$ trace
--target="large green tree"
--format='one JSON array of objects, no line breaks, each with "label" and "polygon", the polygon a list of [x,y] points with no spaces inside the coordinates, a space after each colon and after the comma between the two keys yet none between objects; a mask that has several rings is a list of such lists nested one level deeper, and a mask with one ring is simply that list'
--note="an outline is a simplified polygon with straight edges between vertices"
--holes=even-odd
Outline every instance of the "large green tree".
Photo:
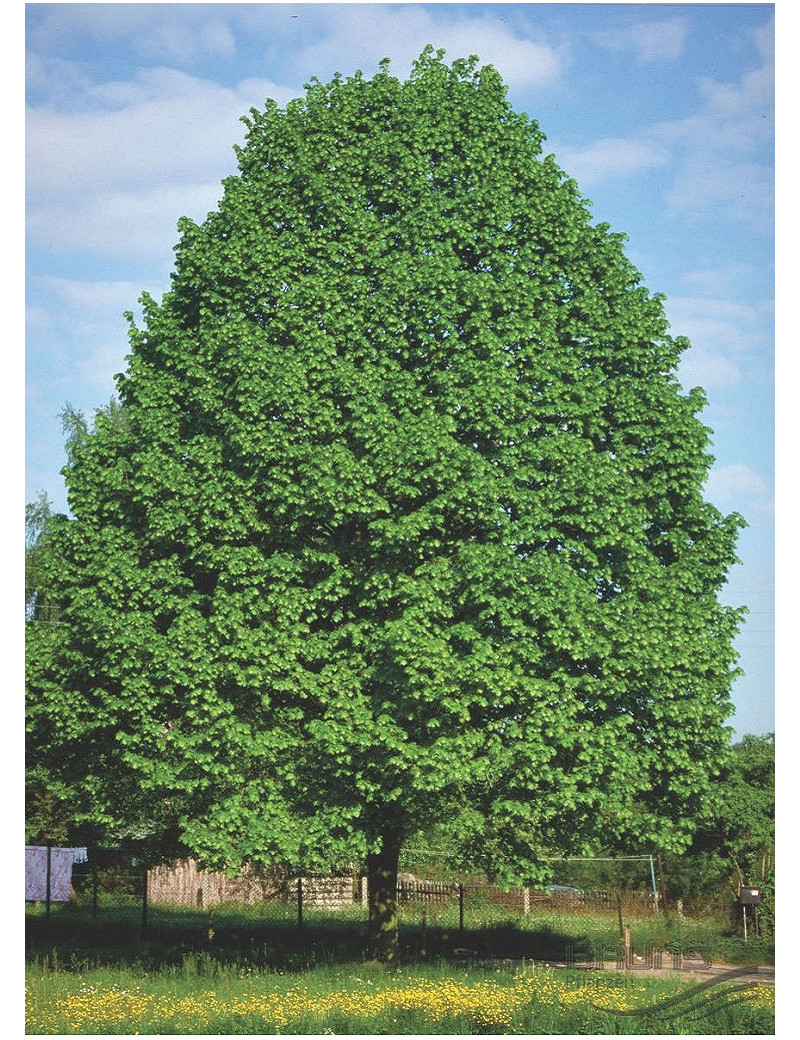
[{"label": "large green tree", "polygon": [[60,650],[31,688],[31,730],[40,754],[81,773],[89,815],[111,821],[145,803],[176,823],[186,847],[214,866],[287,860],[306,867],[363,861],[369,873],[371,946],[383,958],[396,950],[394,892],[399,848],[413,831],[441,819],[503,880],[540,877],[540,848],[586,849],[596,839],[680,849],[727,746],[737,613],[716,599],[734,559],[738,517],[724,517],[702,497],[710,460],[702,391],[682,392],[675,370],[687,341],[671,337],[660,297],[650,295],[624,252],[624,237],[593,221],[588,203],[548,154],[536,122],[512,109],[497,71],[427,48],[404,83],[388,71],[312,83],[282,111],[272,102],[245,118],[246,140],[218,207],[200,224],[182,219],[172,283],[160,303],[144,295],[142,322],[131,322],[128,367],[117,381],[124,423],[101,413],[87,435],[73,442],[66,472],[72,518],[60,523],[51,579],[61,613]]}]

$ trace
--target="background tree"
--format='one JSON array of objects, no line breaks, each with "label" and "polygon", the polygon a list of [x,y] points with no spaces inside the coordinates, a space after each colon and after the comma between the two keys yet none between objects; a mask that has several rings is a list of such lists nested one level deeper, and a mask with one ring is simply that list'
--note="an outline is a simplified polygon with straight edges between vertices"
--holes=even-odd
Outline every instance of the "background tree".
[{"label": "background tree", "polygon": [[[58,610],[48,594],[46,557],[49,548],[48,533],[53,517],[52,506],[47,495],[43,492],[25,507],[25,626],[27,677],[28,685],[36,690],[40,674],[46,672],[51,662],[57,637]],[[27,842],[61,841],[66,839],[69,824],[68,813],[63,812],[64,793],[58,778],[51,775],[38,756],[38,748],[33,746],[32,755],[26,756],[26,797],[25,826]],[[36,711],[36,701],[30,704],[29,722]]]},{"label": "background tree", "polygon": [[718,787],[718,813],[719,829],[737,880],[736,891],[743,885],[762,885],[774,876],[775,832],[775,752],[774,733],[764,736],[746,735],[741,742],[734,746],[734,755]]},{"label": "background tree", "polygon": [[426,49],[405,83],[388,72],[310,83],[302,99],[250,113],[237,175],[226,180],[220,205],[200,226],[183,218],[171,288],[160,303],[145,294],[141,327],[131,321],[128,369],[117,381],[125,423],[100,415],[89,434],[73,443],[66,474],[73,519],[59,522],[56,586],[64,633],[61,655],[32,693],[38,705],[33,736],[84,778],[86,812],[109,821],[128,811],[131,790],[175,819],[184,844],[212,867],[288,860],[306,868],[367,861],[371,947],[384,959],[396,952],[395,885],[399,848],[415,830],[445,817],[465,850],[474,849],[499,880],[544,878],[539,848],[589,849],[597,838],[682,848],[727,746],[737,613],[716,600],[734,555],[738,517],[724,517],[701,496],[710,463],[701,390],[682,393],[674,371],[687,341],[671,338],[660,298],[650,295],[623,252],[623,237],[592,221],[588,205],[543,147],[537,123],[511,109],[496,70]]},{"label": "background tree", "polygon": [[[125,846],[152,862],[187,853],[177,838],[174,813],[143,795],[127,771],[120,771],[120,763],[82,732],[79,721],[67,717],[60,703],[65,688],[52,678],[65,654],[74,653],[74,638],[61,614],[55,595],[60,585],[60,571],[63,561],[57,536],[51,536],[59,522],[67,522],[66,517],[57,517],[46,494],[41,493],[34,502],[26,504],[25,544],[26,606],[26,654],[27,722],[25,776],[26,796],[25,826],[27,843],[89,844],[104,840]],[[82,413],[66,403],[61,416],[68,457],[90,436],[90,424]],[[85,768],[75,770],[75,755],[90,758],[99,775],[94,782],[107,788],[106,800],[116,805],[115,815],[104,817],[97,809]],[[95,418],[125,429],[126,416],[118,401],[113,399],[95,413]],[[85,653],[85,645],[81,643],[79,653]]]},{"label": "background tree", "polygon": [[42,587],[42,573],[41,559],[45,549],[46,530],[52,515],[52,507],[47,494],[42,491],[34,502],[27,503],[25,509],[25,621],[47,618],[50,612],[46,592]]},{"label": "background tree", "polygon": [[759,918],[766,923],[774,922],[775,854],[775,748],[774,733],[761,736],[747,735],[733,746],[729,761],[714,785],[706,819],[698,822],[699,826],[685,855],[665,857],[667,890],[670,903],[680,898],[687,909],[704,910],[712,903],[737,907],[735,919],[739,924],[738,896],[741,885],[762,887],[765,901],[759,908]]}]

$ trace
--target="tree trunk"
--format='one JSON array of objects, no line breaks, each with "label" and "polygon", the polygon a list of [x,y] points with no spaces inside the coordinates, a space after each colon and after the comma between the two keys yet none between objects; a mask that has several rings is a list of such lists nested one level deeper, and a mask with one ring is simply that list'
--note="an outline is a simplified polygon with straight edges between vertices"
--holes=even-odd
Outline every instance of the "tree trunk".
[{"label": "tree trunk", "polygon": [[401,840],[398,832],[386,831],[383,836],[383,844],[380,851],[367,857],[368,911],[368,947],[370,957],[382,963],[396,963],[399,948],[396,903],[398,866]]}]

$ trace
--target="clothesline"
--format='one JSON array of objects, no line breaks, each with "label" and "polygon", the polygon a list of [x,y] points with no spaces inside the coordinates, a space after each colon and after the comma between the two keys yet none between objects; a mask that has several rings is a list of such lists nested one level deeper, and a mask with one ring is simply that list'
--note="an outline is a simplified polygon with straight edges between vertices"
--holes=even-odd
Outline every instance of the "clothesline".
[{"label": "clothesline", "polygon": [[88,855],[86,847],[31,846],[25,845],[25,901],[66,902],[70,897],[73,864],[88,862]]}]

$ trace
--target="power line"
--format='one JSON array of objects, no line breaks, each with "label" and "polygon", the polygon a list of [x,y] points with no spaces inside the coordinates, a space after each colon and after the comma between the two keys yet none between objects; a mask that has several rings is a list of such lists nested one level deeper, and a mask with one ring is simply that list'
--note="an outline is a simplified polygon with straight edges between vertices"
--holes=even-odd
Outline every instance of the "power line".
[{"label": "power line", "polygon": [[641,855],[639,856],[598,857],[542,857],[543,862],[610,862],[633,861],[650,861],[651,855]]},{"label": "power line", "polygon": [[[650,861],[651,855],[639,855],[637,856],[597,857],[538,857],[543,862],[611,862],[634,861]],[[446,856],[449,854],[441,850],[427,849],[407,848],[403,851],[422,855],[441,856]]]}]

